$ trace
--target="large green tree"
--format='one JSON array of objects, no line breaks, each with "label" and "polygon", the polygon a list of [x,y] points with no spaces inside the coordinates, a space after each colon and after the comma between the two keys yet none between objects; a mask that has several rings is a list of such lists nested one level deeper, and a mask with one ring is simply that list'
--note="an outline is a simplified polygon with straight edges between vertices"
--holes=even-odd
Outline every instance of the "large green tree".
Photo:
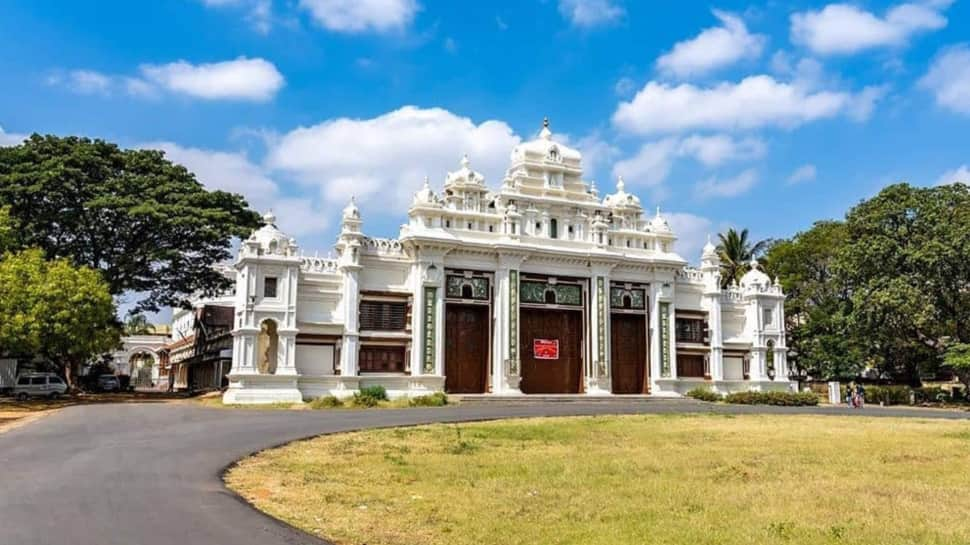
[{"label": "large green tree", "polygon": [[817,222],[810,230],[799,233],[790,240],[776,241],[765,255],[765,268],[777,276],[786,294],[785,309],[787,340],[790,351],[789,359],[801,375],[817,378],[855,377],[863,367],[864,357],[850,325],[852,309],[850,287],[839,274],[835,266],[838,255],[846,240],[845,223],[832,221]]},{"label": "large green tree", "polygon": [[68,259],[46,260],[41,250],[34,249],[4,255],[0,263],[0,351],[20,355],[39,355],[63,374],[72,387],[80,366],[92,358],[116,347],[119,340],[119,329],[115,315],[116,307],[107,285],[99,272],[87,267],[76,267]]},{"label": "large green tree", "polygon": [[259,217],[240,196],[226,192],[206,190],[186,168],[168,161],[161,151],[124,149],[102,140],[74,137],[39,136],[35,134],[19,146],[0,148],[0,206],[9,206],[10,213],[19,223],[16,242],[21,248],[38,247],[51,259],[68,258],[77,266],[86,266],[101,271],[112,295],[133,292],[145,295],[134,311],[155,311],[164,306],[184,305],[192,293],[211,294],[228,288],[228,281],[211,266],[230,257],[231,238],[247,236],[259,223]]},{"label": "large green tree", "polygon": [[868,356],[878,361],[885,370],[892,371],[914,384],[919,384],[920,370],[929,369],[939,363],[947,342],[970,343],[970,192],[966,185],[956,184],[925,188],[897,184],[887,187],[874,197],[857,205],[846,216],[846,237],[838,259],[839,274],[851,288],[852,309],[851,326],[859,337],[864,339]]},{"label": "large green tree", "polygon": [[748,269],[750,261],[760,255],[766,248],[769,242],[764,240],[755,242],[750,239],[748,229],[744,229],[739,232],[733,228],[729,228],[725,233],[720,233],[717,249],[721,261],[722,283],[723,288],[740,279]]}]

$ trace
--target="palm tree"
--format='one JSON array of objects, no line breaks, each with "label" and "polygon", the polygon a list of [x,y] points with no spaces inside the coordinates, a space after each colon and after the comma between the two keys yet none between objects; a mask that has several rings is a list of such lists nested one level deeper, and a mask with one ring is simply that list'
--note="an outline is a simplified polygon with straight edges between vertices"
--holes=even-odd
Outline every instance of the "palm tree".
[{"label": "palm tree", "polygon": [[124,325],[124,334],[127,336],[153,334],[155,331],[153,325],[149,323],[145,315],[141,314],[134,314],[129,316]]},{"label": "palm tree", "polygon": [[740,279],[749,267],[749,262],[763,252],[768,244],[767,240],[752,242],[749,238],[748,228],[743,229],[740,233],[733,228],[729,228],[726,232],[719,234],[718,254],[721,261],[722,287],[725,287]]}]

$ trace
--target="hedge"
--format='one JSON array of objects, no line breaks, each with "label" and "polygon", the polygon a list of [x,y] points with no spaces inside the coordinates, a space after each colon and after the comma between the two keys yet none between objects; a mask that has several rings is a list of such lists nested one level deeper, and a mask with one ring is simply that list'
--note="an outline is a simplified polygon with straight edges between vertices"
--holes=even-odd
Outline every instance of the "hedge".
[{"label": "hedge", "polygon": [[711,402],[721,401],[722,397],[720,394],[704,387],[697,387],[687,392],[685,395],[694,399]]},{"label": "hedge", "polygon": [[746,392],[738,392],[729,394],[724,397],[724,401],[735,404],[760,405],[795,406],[811,406],[818,405],[819,401],[819,396],[812,392],[802,392],[798,393],[778,391],[759,392],[755,391],[750,391]]}]

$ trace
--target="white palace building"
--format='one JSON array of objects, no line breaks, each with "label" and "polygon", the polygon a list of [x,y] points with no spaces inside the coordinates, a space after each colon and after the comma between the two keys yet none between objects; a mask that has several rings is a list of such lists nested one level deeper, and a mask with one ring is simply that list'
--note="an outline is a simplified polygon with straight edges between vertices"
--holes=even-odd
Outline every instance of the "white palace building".
[{"label": "white palace building", "polygon": [[416,194],[397,239],[373,239],[363,233],[364,219],[353,201],[344,209],[335,260],[303,256],[294,240],[277,229],[272,213],[264,216],[265,225],[242,243],[236,263],[232,365],[225,403],[262,403],[303,400],[328,395],[343,397],[369,385],[383,385],[391,396],[413,396],[436,392],[496,395],[571,394],[594,396],[629,394],[677,396],[701,385],[717,391],[791,390],[786,357],[782,289],[755,266],[736,284],[722,289],[717,252],[709,242],[704,248],[699,270],[675,252],[675,235],[661,214],[645,220],[640,201],[618,181],[615,193],[604,197],[582,179],[581,153],[553,140],[547,123],[537,139],[516,146],[499,191],[490,190],[465,157],[458,170],[447,175],[441,195],[425,184]]}]

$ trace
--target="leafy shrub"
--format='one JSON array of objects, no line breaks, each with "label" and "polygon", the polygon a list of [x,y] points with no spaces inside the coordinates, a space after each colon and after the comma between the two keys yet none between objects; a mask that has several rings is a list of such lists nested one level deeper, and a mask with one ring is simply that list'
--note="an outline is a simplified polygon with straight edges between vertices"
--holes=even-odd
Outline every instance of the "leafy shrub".
[{"label": "leafy shrub", "polygon": [[761,392],[753,391],[737,392],[726,395],[723,400],[729,403],[753,405],[800,406],[813,406],[819,404],[819,397],[813,392],[798,392],[798,393],[778,391]]},{"label": "leafy shrub", "polygon": [[380,400],[374,397],[359,392],[355,392],[350,402],[352,406],[368,408],[379,406]]},{"label": "leafy shrub", "polygon": [[949,401],[951,397],[949,392],[940,387],[921,387],[913,390],[916,403],[932,403]]},{"label": "leafy shrub", "polygon": [[910,395],[913,390],[906,386],[870,386],[865,388],[865,401],[869,403],[889,405],[906,405],[910,404]]},{"label": "leafy shrub", "polygon": [[375,386],[370,386],[362,388],[359,391],[360,395],[373,398],[379,401],[388,401],[388,396],[386,390],[383,386],[377,385]]},{"label": "leafy shrub", "polygon": [[315,398],[309,403],[309,407],[313,409],[334,408],[338,408],[344,405],[340,399],[331,395]]},{"label": "leafy shrub", "polygon": [[448,401],[446,393],[441,392],[436,392],[432,394],[416,397],[409,399],[409,406],[414,407],[438,407],[447,405]]},{"label": "leafy shrub", "polygon": [[687,392],[686,396],[698,400],[710,402],[716,402],[722,399],[722,395],[705,387],[697,387]]}]

